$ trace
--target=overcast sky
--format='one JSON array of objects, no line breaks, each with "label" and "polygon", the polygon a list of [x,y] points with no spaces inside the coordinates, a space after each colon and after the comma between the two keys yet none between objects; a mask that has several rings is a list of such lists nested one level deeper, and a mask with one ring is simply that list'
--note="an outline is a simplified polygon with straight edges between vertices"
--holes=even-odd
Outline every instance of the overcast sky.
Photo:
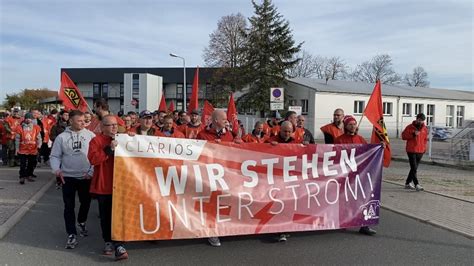
[{"label": "overcast sky", "polygon": [[[155,0],[0,0],[0,35],[1,39],[0,64],[0,100],[8,93],[17,92],[24,88],[36,88],[45,87],[55,90],[59,89],[60,67],[178,67],[182,65],[181,60],[168,56],[172,52],[185,57],[187,66],[203,65],[202,52],[209,42],[208,36],[214,30],[220,17],[239,12],[246,17],[252,16],[253,8],[250,0],[171,0],[167,1]],[[304,43],[303,48],[314,55],[331,56],[340,56],[352,67],[379,54],[387,53],[392,56],[395,70],[402,74],[409,73],[417,66],[423,66],[428,73],[431,87],[452,89],[473,90],[473,6],[470,0],[415,0],[375,1],[333,0],[324,1],[312,0],[273,0],[279,12],[289,21],[296,41]]]}]

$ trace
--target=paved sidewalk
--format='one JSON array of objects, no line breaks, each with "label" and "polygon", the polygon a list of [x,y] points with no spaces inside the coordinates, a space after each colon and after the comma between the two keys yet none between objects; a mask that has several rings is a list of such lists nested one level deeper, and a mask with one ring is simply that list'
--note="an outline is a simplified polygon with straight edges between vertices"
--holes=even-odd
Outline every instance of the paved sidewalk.
[{"label": "paved sidewalk", "polygon": [[34,171],[37,176],[35,183],[26,181],[24,185],[20,185],[18,177],[19,173],[19,167],[0,167],[0,240],[4,236],[43,195],[48,188],[53,184],[53,178],[50,167],[38,168]]},{"label": "paved sidewalk", "polygon": [[414,190],[406,190],[403,185],[386,182],[382,182],[382,207],[413,218],[459,233],[469,238],[474,238],[474,203],[449,197],[427,192],[417,192]]}]

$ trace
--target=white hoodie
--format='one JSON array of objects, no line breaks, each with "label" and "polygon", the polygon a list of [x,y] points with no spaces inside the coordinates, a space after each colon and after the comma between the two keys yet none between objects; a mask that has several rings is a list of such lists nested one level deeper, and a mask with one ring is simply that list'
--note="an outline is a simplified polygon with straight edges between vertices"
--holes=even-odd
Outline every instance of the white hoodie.
[{"label": "white hoodie", "polygon": [[82,179],[87,174],[92,177],[93,173],[93,168],[90,164],[87,157],[90,142],[95,136],[95,134],[87,129],[83,129],[77,132],[73,131],[68,126],[65,131],[59,135],[57,137],[54,142],[50,157],[51,167],[54,174],[59,168],[62,172],[64,177],[72,177]]}]

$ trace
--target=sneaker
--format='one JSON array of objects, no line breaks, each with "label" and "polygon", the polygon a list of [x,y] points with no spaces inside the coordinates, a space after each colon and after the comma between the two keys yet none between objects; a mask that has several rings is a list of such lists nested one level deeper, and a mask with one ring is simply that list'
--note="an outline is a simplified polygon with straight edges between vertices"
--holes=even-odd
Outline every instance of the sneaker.
[{"label": "sneaker", "polygon": [[421,185],[417,184],[419,185],[416,185],[415,189],[416,187],[416,191],[423,191],[424,189]]},{"label": "sneaker", "polygon": [[376,233],[376,231],[372,229],[367,226],[363,226],[365,227],[361,227],[359,231],[359,233],[371,236],[371,235],[375,235]]},{"label": "sneaker", "polygon": [[25,179],[29,182],[35,182],[35,179],[32,177],[28,177]]},{"label": "sneaker", "polygon": [[78,223],[79,231],[79,235],[82,237],[88,236],[88,231],[86,227],[86,223],[85,222],[83,223]]},{"label": "sneaker", "polygon": [[25,178],[21,177],[19,181],[19,183],[23,185],[24,183],[25,185]]},{"label": "sneaker", "polygon": [[125,248],[121,245],[120,245],[116,247],[115,252],[115,260],[119,260],[128,259],[128,254]]},{"label": "sneaker", "polygon": [[70,234],[67,239],[67,242],[65,248],[68,249],[74,249],[78,243],[77,240],[76,235],[74,234]]},{"label": "sneaker", "polygon": [[407,184],[405,184],[405,189],[415,189],[415,186],[411,183]]},{"label": "sneaker", "polygon": [[288,238],[287,234],[280,234],[279,239],[278,237],[278,242],[286,242],[287,240],[287,236]]},{"label": "sneaker", "polygon": [[114,250],[113,243],[111,242],[105,242],[105,245],[103,250],[103,254],[105,255],[109,255],[113,254]]},{"label": "sneaker", "polygon": [[220,247],[221,245],[220,239],[217,237],[210,237],[209,239],[208,237],[208,242],[209,242],[211,246],[216,247]]}]

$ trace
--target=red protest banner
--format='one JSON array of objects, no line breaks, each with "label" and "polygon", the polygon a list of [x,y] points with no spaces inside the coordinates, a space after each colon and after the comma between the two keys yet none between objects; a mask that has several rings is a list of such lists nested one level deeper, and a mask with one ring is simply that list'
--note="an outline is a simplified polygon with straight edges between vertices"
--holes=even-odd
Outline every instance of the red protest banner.
[{"label": "red protest banner", "polygon": [[115,153],[112,238],[116,240],[124,241],[189,238],[314,230],[324,230],[377,224],[379,217],[382,164],[382,145],[316,145],[282,144],[275,146],[268,144],[218,144],[199,140],[164,138],[138,135],[133,137],[121,134],[116,139],[119,143]]}]

